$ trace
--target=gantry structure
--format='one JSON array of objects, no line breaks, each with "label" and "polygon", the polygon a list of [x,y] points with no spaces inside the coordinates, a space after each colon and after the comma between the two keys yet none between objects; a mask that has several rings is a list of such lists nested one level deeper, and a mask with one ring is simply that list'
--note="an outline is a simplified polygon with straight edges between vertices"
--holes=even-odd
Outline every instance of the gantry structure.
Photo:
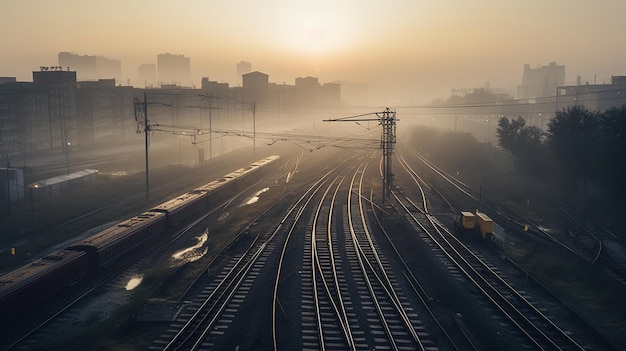
[{"label": "gantry structure", "polygon": [[[395,109],[393,111],[389,108],[385,108],[385,110],[381,112],[374,112],[352,116],[333,119],[325,119],[326,122],[348,122],[377,121],[382,128],[380,146],[383,156],[383,203],[390,196],[393,182],[392,163],[393,150],[394,150],[396,142],[396,128],[397,121]],[[374,117],[366,117],[368,116],[376,116]]]}]

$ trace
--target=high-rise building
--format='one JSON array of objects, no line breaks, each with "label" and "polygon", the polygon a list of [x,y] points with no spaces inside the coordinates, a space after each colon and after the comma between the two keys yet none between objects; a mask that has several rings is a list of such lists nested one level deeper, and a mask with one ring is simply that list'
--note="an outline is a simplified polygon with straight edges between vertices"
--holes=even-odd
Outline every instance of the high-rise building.
[{"label": "high-rise building", "polygon": [[310,77],[299,77],[295,79],[295,87],[297,92],[297,96],[298,104],[302,107],[311,107],[317,104],[320,97],[320,86],[318,78],[308,76]]},{"label": "high-rise building", "polygon": [[523,99],[531,99],[555,96],[557,87],[563,85],[565,81],[565,65],[557,65],[556,62],[552,62],[548,65],[533,69],[531,69],[529,64],[525,64],[522,81],[522,85],[518,86],[518,98]]},{"label": "high-rise building", "polygon": [[33,71],[33,82],[35,86],[47,91],[48,99],[48,122],[50,137],[50,150],[54,152],[60,150],[66,150],[70,142],[78,140],[78,131],[76,127],[77,109],[77,73],[74,71],[65,71],[60,67],[42,67],[40,71]]},{"label": "high-rise building", "polygon": [[190,58],[181,55],[166,53],[164,54],[159,54],[157,58],[158,80],[160,84],[175,84],[183,86],[192,86],[190,64]]},{"label": "high-rise building", "polygon": [[157,69],[155,64],[141,64],[138,70],[139,82],[139,86],[148,87],[152,87],[156,85],[157,81]]},{"label": "high-rise building", "polygon": [[103,78],[121,80],[121,61],[100,56],[86,55],[79,55],[75,53],[65,52],[59,52],[58,57],[58,62],[60,67],[65,70],[71,70],[76,72],[77,80],[95,80]]},{"label": "high-rise building", "polygon": [[247,102],[265,103],[267,98],[269,82],[269,75],[257,71],[255,71],[242,75],[243,87],[243,100]]},{"label": "high-rise building", "polygon": [[64,69],[72,70],[76,72],[76,76],[78,80],[85,80],[96,79],[97,77],[96,56],[79,55],[75,53],[65,52],[59,52],[58,57],[58,64]]},{"label": "high-rise building", "polygon": [[117,81],[121,81],[122,76],[121,60],[112,59],[101,56],[96,56],[97,79],[112,79]]},{"label": "high-rise building", "polygon": [[0,157],[39,150],[47,150],[50,146],[48,128],[49,123],[47,90],[35,87],[29,82],[17,82],[16,79],[7,78],[0,85]]},{"label": "high-rise building", "polygon": [[252,66],[250,62],[242,61],[240,61],[237,65],[237,75],[238,79],[237,84],[238,84],[242,83],[241,78],[244,74],[250,73],[252,70]]}]

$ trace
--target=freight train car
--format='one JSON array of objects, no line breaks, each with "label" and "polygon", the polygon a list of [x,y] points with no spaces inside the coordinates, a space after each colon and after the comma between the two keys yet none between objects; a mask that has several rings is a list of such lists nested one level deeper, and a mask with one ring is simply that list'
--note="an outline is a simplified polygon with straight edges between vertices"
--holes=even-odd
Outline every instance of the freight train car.
[{"label": "freight train car", "polygon": [[478,221],[478,225],[479,231],[481,238],[486,239],[491,239],[493,234],[494,227],[494,223],[492,219],[485,214],[481,212],[477,212],[476,214]]},{"label": "freight train car", "polygon": [[483,239],[491,239],[493,233],[494,227],[494,223],[492,219],[482,212],[476,211],[476,213],[462,211],[455,223],[455,228],[457,232],[466,233],[477,235]]},{"label": "freight train car", "polygon": [[166,214],[157,212],[146,212],[142,214],[121,222],[68,247],[69,250],[82,251],[87,252],[89,259],[90,269],[94,270],[107,267],[119,260],[121,257],[145,242],[155,237],[166,229]]},{"label": "freight train car", "polygon": [[248,166],[237,170],[193,190],[198,191],[206,192],[210,198],[206,199],[211,207],[216,205],[222,202],[235,193],[235,190],[239,189],[242,185],[246,185],[250,184],[261,175],[265,172],[268,166],[281,158],[277,155],[272,155],[255,162]]},{"label": "freight train car", "polygon": [[131,251],[148,242],[179,222],[189,218],[203,210],[210,209],[234,194],[241,187],[249,185],[256,181],[264,168],[277,160],[280,156],[270,156],[204,185],[155,207],[151,210],[123,221],[75,243],[63,250],[56,252],[0,277],[0,323],[7,321],[19,313],[27,310],[56,292],[83,277],[107,268],[128,255]]},{"label": "freight train car", "polygon": [[162,213],[167,215],[168,227],[174,226],[178,224],[182,221],[196,214],[207,207],[207,193],[199,191],[192,191],[181,195],[173,199],[152,208],[149,212],[155,212]]},{"label": "freight train car", "polygon": [[40,303],[49,296],[56,293],[87,275],[87,253],[67,250],[60,250],[45,256],[0,277],[0,325]]}]

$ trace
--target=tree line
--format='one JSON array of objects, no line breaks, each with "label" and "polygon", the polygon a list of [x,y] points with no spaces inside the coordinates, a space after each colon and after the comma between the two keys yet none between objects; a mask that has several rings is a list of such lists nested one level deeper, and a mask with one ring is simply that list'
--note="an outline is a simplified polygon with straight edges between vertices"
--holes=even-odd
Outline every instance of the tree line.
[{"label": "tree line", "polygon": [[524,118],[510,119],[504,116],[499,119],[497,133],[499,146],[512,155],[517,170],[523,174],[542,182],[554,181],[567,192],[576,192],[587,197],[591,189],[599,190],[603,193],[616,198],[626,195],[622,172],[626,162],[626,105],[602,111],[592,111],[581,105],[573,105],[556,112],[549,122],[546,132],[534,126],[527,126]]}]

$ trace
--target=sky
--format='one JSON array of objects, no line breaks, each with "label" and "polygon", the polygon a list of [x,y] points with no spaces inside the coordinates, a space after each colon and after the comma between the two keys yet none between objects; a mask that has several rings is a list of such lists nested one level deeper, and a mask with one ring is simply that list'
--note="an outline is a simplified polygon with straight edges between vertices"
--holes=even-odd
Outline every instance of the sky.
[{"label": "sky", "polygon": [[316,76],[321,83],[343,81],[367,84],[371,89],[389,98],[410,95],[412,100],[425,102],[437,98],[447,98],[453,89],[468,89],[486,86],[507,90],[514,94],[521,81],[524,63],[534,68],[554,62],[566,68],[566,84],[575,84],[578,75],[585,82],[609,83],[611,75],[626,75],[626,46],[622,43],[626,30],[626,0],[530,0],[520,1],[498,0],[316,0],[88,0],[0,0],[0,76],[16,77],[20,81],[32,81],[32,72],[43,66],[57,65],[59,51],[68,51],[83,55],[96,55],[122,60],[122,74],[131,84],[136,83],[138,66],[144,63],[155,63],[159,53],[182,54],[190,58],[192,74],[199,87],[201,77],[237,85],[236,64],[242,60],[252,62],[252,68],[269,75],[270,82],[292,84],[297,77]]}]

